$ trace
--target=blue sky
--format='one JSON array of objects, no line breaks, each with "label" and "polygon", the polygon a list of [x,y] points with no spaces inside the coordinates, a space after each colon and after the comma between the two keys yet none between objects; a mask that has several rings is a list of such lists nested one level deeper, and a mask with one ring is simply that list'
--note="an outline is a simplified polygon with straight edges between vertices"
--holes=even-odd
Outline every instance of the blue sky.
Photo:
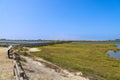
[{"label": "blue sky", "polygon": [[0,0],[0,38],[15,39],[48,39],[73,40],[106,40],[120,38],[120,0]]}]

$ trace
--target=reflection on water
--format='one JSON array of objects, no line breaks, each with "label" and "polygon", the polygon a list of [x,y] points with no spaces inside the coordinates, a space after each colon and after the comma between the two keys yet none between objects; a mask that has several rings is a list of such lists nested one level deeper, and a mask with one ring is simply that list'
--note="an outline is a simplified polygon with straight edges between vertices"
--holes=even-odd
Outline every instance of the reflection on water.
[{"label": "reflection on water", "polygon": [[120,43],[116,44],[118,45],[118,48],[120,48]]},{"label": "reflection on water", "polygon": [[120,58],[120,51],[116,52],[110,51],[108,51],[109,56],[112,57],[116,58]]}]

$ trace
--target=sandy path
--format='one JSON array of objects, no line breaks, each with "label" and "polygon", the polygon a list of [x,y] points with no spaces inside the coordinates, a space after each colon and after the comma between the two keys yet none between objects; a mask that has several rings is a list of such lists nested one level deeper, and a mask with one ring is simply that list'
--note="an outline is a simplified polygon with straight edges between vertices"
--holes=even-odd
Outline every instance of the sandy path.
[{"label": "sandy path", "polygon": [[33,59],[27,57],[23,57],[27,60],[27,66],[35,72],[30,72],[26,71],[27,75],[29,76],[30,80],[90,80],[88,79],[80,76],[76,76],[68,72],[67,73],[63,73],[59,72],[59,73],[55,71],[55,70],[45,66],[45,65],[39,62],[33,60]]},{"label": "sandy path", "polygon": [[0,80],[12,80],[13,76],[13,64],[12,60],[8,59],[7,57],[6,48],[4,48],[0,47]]},{"label": "sandy path", "polygon": [[[45,65],[37,61],[35,61],[32,59],[27,57],[23,57],[27,60],[27,65],[30,69],[34,71],[35,72],[30,72],[26,70],[25,69],[27,76],[28,74],[29,79],[32,80],[90,80],[83,77],[79,76],[76,76],[68,72],[66,73],[68,74],[64,73],[59,73],[55,71],[55,70],[45,66]],[[13,77],[13,60],[7,58],[6,48],[4,48],[0,47],[0,80],[14,80]]]}]

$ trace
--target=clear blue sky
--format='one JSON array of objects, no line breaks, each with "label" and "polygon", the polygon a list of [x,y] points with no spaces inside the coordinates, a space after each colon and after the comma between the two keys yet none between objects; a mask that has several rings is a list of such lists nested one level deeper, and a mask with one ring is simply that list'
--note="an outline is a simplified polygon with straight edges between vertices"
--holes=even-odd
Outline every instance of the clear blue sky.
[{"label": "clear blue sky", "polygon": [[0,0],[0,38],[15,39],[62,39],[67,40],[71,39],[76,40],[104,40],[120,38],[120,0]]}]

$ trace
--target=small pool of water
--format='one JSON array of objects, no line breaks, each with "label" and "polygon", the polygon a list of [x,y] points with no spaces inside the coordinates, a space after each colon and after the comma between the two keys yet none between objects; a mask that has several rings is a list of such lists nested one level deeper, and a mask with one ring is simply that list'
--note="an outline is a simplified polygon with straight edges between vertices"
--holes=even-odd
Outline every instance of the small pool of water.
[{"label": "small pool of water", "polygon": [[112,57],[116,58],[120,58],[120,51],[116,52],[112,51],[108,51],[109,56]]},{"label": "small pool of water", "polygon": [[[120,60],[120,51],[115,52],[113,51],[108,51],[108,53],[110,57],[119,58]],[[120,48],[120,43],[119,44],[118,42],[117,47]]]},{"label": "small pool of water", "polygon": [[118,45],[118,48],[120,48],[120,43],[116,45]]}]

